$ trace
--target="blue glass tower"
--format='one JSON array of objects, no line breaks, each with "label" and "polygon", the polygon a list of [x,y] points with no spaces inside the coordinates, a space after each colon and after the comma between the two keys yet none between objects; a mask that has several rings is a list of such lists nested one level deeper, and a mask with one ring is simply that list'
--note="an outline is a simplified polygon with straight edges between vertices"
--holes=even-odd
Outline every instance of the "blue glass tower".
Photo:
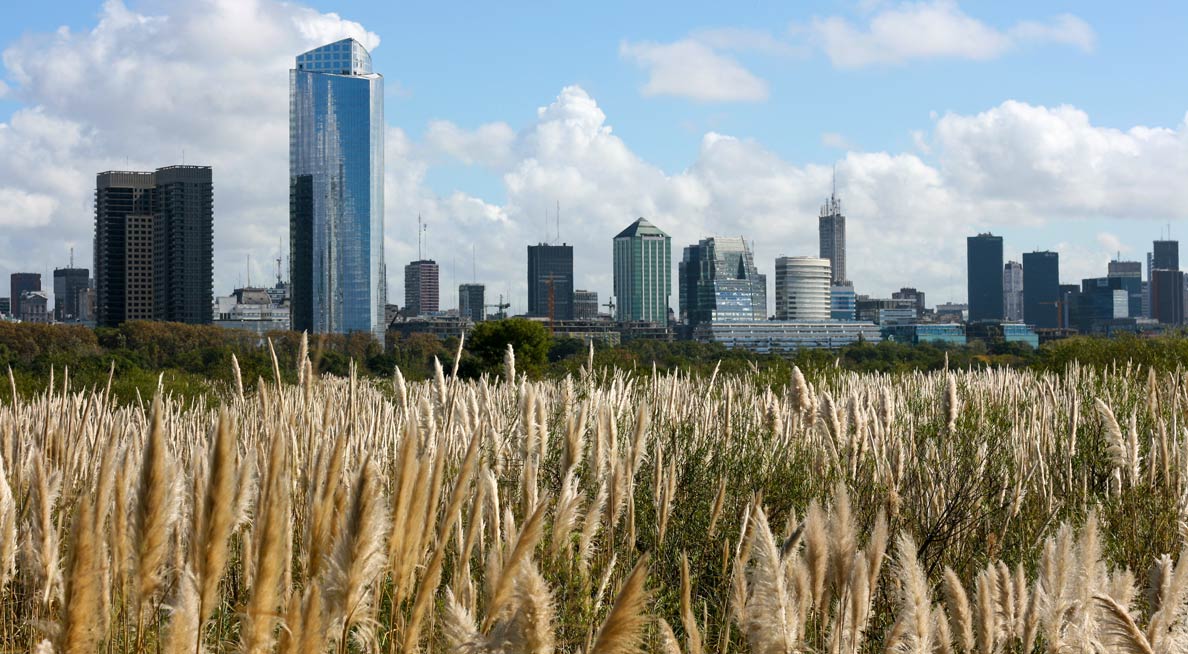
[{"label": "blue glass tower", "polygon": [[290,75],[290,174],[291,312],[293,329],[315,333],[346,333],[366,331],[383,338],[386,273],[383,257],[384,196],[383,191],[384,153],[383,77],[373,72],[369,52],[354,39],[346,39],[300,54]]}]

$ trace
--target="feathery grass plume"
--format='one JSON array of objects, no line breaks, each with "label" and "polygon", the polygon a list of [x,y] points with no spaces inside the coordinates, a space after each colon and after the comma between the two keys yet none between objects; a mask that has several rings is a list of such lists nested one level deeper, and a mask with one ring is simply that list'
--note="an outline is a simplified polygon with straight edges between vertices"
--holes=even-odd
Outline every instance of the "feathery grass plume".
[{"label": "feathery grass plume", "polygon": [[568,561],[572,550],[572,533],[581,509],[582,499],[578,486],[578,480],[570,470],[565,476],[561,484],[561,493],[558,499],[551,529],[549,553],[550,558],[555,562]]},{"label": "feathery grass plume", "polygon": [[867,587],[873,592],[877,587],[886,553],[889,535],[889,528],[885,511],[881,506],[877,512],[874,524],[871,529],[864,552],[868,574]]},{"label": "feathery grass plume", "polygon": [[997,578],[992,565],[978,573],[975,579],[974,621],[975,633],[975,640],[979,652],[995,652],[999,638],[999,629],[996,600]]},{"label": "feathery grass plume", "polygon": [[350,491],[349,507],[338,528],[339,534],[333,551],[327,562],[324,591],[330,627],[338,631],[337,640],[340,653],[347,651],[347,640],[354,627],[356,636],[364,646],[371,641],[372,599],[371,586],[382,573],[384,566],[384,546],[388,528],[388,519],[382,480],[371,459],[365,459],[360,467]]},{"label": "feathery grass plume", "polygon": [[468,608],[459,602],[451,590],[447,588],[445,592],[444,610],[441,619],[441,629],[448,651],[454,654],[485,654],[492,649],[485,638],[478,630],[474,616]]},{"label": "feathery grass plume", "polygon": [[958,576],[950,567],[946,566],[944,572],[943,595],[950,625],[950,630],[951,637],[956,637],[958,646],[962,652],[974,652],[975,643],[970,603],[963,585]]},{"label": "feathery grass plume", "polygon": [[504,358],[505,382],[510,386],[514,385],[516,381],[515,354],[514,350],[511,344],[509,342]]},{"label": "feathery grass plume", "polygon": [[513,598],[504,610],[502,618],[495,622],[489,634],[489,642],[501,644],[504,651],[519,652],[526,654],[553,654],[555,647],[555,609],[552,593],[533,561],[529,559],[521,563],[514,586]]},{"label": "feathery grass plume", "polygon": [[96,497],[89,500],[85,499],[76,508],[72,528],[71,545],[66,567],[61,621],[56,649],[65,652],[94,652],[100,637],[103,599],[108,590],[103,571],[106,557],[103,552],[102,524],[96,521],[101,518],[100,499]]},{"label": "feathery grass plume", "polygon": [[494,591],[487,608],[487,616],[483,624],[483,631],[488,630],[511,597],[520,567],[530,556],[543,533],[543,519],[547,503],[542,501],[524,524],[508,557],[494,586]]},{"label": "feathery grass plume", "polygon": [[832,595],[840,595],[850,576],[850,571],[857,548],[856,528],[854,524],[849,495],[844,483],[839,481],[833,490],[833,501],[828,528],[829,554],[825,591],[825,598],[822,603],[827,611],[830,601]]},{"label": "feathery grass plume", "polygon": [[62,590],[58,529],[53,517],[54,507],[59,497],[61,482],[60,473],[50,470],[50,466],[43,453],[33,457],[34,474],[32,486],[28,492],[27,511],[29,515],[24,546],[25,554],[22,558],[26,563],[35,585],[39,590],[39,600],[44,607],[48,607],[51,601],[59,597]]},{"label": "feathery grass plume", "polygon": [[959,412],[959,402],[955,377],[950,372],[947,376],[946,390],[944,398],[944,405],[946,421],[946,429],[951,435],[956,431],[956,423]]},{"label": "feathery grass plume", "polygon": [[230,418],[224,409],[220,411],[213,445],[210,454],[207,482],[201,505],[194,508],[195,512],[201,512],[202,518],[198,522],[202,527],[202,532],[194,534],[192,561],[194,576],[197,582],[199,593],[197,630],[200,636],[203,627],[220,601],[218,595],[219,587],[229,556],[229,540],[236,522],[235,500],[239,478],[236,462],[236,440],[231,430]]},{"label": "feathery grass plume", "polygon": [[999,628],[1004,638],[1009,638],[1018,634],[1018,628],[1013,578],[1008,567],[1000,560],[995,569],[997,573],[997,587],[996,598],[998,605],[997,609],[1000,620]]},{"label": "feathery grass plume", "polygon": [[711,509],[710,522],[708,532],[708,536],[712,539],[716,532],[716,527],[722,513],[724,506],[727,487],[727,480],[725,476],[719,478],[718,489]]},{"label": "feathery grass plume", "polygon": [[1184,606],[1188,599],[1188,546],[1181,550],[1177,564],[1173,567],[1169,558],[1166,554],[1152,567],[1149,590],[1147,595],[1150,613],[1146,635],[1152,647],[1157,651],[1169,651],[1177,646],[1183,647],[1188,639],[1185,621]]},{"label": "feathery grass plume", "polygon": [[277,389],[279,390],[282,384],[282,381],[279,364],[275,349],[273,344],[271,338],[265,338],[267,343],[274,376],[274,381]]},{"label": "feathery grass plume", "polygon": [[136,545],[136,575],[135,590],[136,604],[142,612],[161,587],[164,566],[169,557],[174,525],[178,517],[180,497],[175,479],[175,471],[165,438],[162,401],[159,393],[153,400],[150,431],[144,445],[133,527],[133,541]]},{"label": "feathery grass plume", "polygon": [[825,588],[828,576],[829,550],[828,532],[824,514],[816,500],[812,500],[809,505],[804,520],[804,551],[805,563],[810,579],[812,595],[812,605],[820,614],[824,614],[829,608],[823,604],[825,597]]},{"label": "feathery grass plume", "polygon": [[278,651],[282,654],[324,654],[326,649],[327,631],[328,627],[324,603],[319,584],[309,584],[301,597],[295,593],[291,598],[285,621],[285,627],[281,632],[280,645]]},{"label": "feathery grass plume", "polygon": [[801,626],[797,618],[795,607],[795,599],[788,587],[784,562],[771,531],[765,512],[759,506],[755,512],[752,534],[752,566],[747,575],[749,593],[744,606],[739,626],[746,636],[750,649],[755,654],[778,654],[795,651],[801,636]]},{"label": "feathery grass plume", "polygon": [[1095,401],[1095,405],[1101,418],[1107,439],[1107,450],[1116,469],[1120,472],[1123,483],[1128,485],[1134,483],[1138,476],[1138,464],[1137,455],[1132,459],[1129,441],[1123,434],[1112,409],[1098,397]]},{"label": "feathery grass plume", "polygon": [[162,651],[166,654],[202,654],[206,651],[201,642],[200,611],[200,595],[199,582],[187,565],[178,576],[175,596],[169,608],[171,616],[165,636]]},{"label": "feathery grass plume", "polygon": [[336,498],[341,490],[342,472],[345,464],[347,436],[341,432],[333,443],[329,456],[324,462],[324,470],[310,496],[312,505],[310,510],[311,516],[307,526],[308,532],[306,539],[308,566],[306,573],[309,578],[316,578],[320,575],[326,559],[333,545],[335,528],[337,524],[337,515],[335,511]]},{"label": "feathery grass plume", "polygon": [[889,638],[888,651],[910,654],[929,654],[933,647],[933,633],[931,597],[927,578],[917,559],[917,547],[911,536],[905,533],[897,538],[897,550],[896,571],[899,582],[899,606],[893,633],[893,638]]},{"label": "feathery grass plume", "polygon": [[298,385],[304,386],[306,382],[306,371],[305,364],[308,358],[309,349],[308,344],[308,331],[303,330],[301,337],[298,354],[295,362],[298,368]]},{"label": "feathery grass plume", "polygon": [[2,596],[15,567],[17,547],[17,507],[8,478],[5,461],[2,453],[0,453],[0,594]]},{"label": "feathery grass plume", "polygon": [[657,626],[659,633],[660,641],[660,652],[663,654],[682,654],[679,642],[671,626],[662,618],[657,618]]},{"label": "feathery grass plume", "polygon": [[256,545],[254,549],[254,576],[250,596],[242,618],[241,637],[242,651],[246,654],[265,654],[272,651],[277,610],[285,600],[285,573],[290,568],[292,528],[290,512],[291,502],[291,488],[289,474],[288,440],[284,435],[275,434],[272,440],[267,470],[260,492],[256,521]]},{"label": "feathery grass plume", "polygon": [[941,607],[937,606],[933,608],[932,617],[932,621],[934,633],[934,641],[933,652],[936,654],[953,654],[953,647],[952,635],[950,632],[950,626],[946,618],[944,611]]},{"label": "feathery grass plume", "polygon": [[244,389],[241,371],[238,360],[235,354],[232,352],[231,357],[232,367],[237,397],[241,405],[244,401]]},{"label": "feathery grass plume", "polygon": [[1156,654],[1143,631],[1138,628],[1126,607],[1122,606],[1111,597],[1103,594],[1093,595],[1093,601],[1101,608],[1099,629],[1105,642],[1109,647],[1109,651],[1121,654]]},{"label": "feathery grass plume", "polygon": [[681,562],[681,584],[680,609],[682,625],[686,635],[686,647],[688,654],[703,654],[703,648],[700,630],[692,608],[692,583],[687,554],[682,551]]},{"label": "feathery grass plume", "polygon": [[642,652],[643,630],[649,620],[645,612],[649,595],[644,586],[647,573],[648,557],[645,553],[638,561],[621,588],[610,611],[601,626],[588,654],[636,654]]}]

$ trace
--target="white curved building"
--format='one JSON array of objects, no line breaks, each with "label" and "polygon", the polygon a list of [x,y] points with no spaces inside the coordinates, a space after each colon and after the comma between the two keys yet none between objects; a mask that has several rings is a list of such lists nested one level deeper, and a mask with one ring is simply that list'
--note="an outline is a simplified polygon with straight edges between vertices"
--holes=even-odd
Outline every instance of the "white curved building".
[{"label": "white curved building", "polygon": [[828,321],[831,317],[831,266],[828,259],[814,257],[799,256],[776,258],[775,297],[776,319],[788,321]]}]

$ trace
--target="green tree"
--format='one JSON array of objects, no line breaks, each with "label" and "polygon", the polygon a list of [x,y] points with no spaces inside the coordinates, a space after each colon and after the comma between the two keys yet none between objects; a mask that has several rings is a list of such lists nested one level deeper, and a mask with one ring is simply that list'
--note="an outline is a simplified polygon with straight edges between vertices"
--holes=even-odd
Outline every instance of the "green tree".
[{"label": "green tree", "polygon": [[478,359],[480,372],[496,373],[502,369],[504,356],[508,345],[512,346],[515,353],[517,371],[535,375],[540,374],[546,364],[551,342],[550,336],[542,324],[522,318],[512,318],[503,320],[481,322],[477,324],[466,341],[467,350]]}]

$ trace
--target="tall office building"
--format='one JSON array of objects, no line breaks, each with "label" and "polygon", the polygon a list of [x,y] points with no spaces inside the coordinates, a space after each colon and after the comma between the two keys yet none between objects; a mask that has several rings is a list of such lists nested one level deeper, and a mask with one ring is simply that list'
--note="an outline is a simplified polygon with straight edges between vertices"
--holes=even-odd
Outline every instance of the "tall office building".
[{"label": "tall office building", "polygon": [[12,315],[12,306],[11,301],[9,297],[0,297],[0,318],[5,317]]},{"label": "tall office building", "polygon": [[80,293],[90,287],[90,276],[88,268],[56,268],[53,273],[54,291],[54,320],[61,322],[77,321],[82,319],[79,305]]},{"label": "tall office building", "polygon": [[1150,305],[1152,318],[1163,324],[1179,325],[1184,323],[1185,313],[1184,293],[1185,283],[1185,276],[1182,271],[1156,268],[1153,272],[1150,287],[1151,298]]},{"label": "tall office building", "polygon": [[19,318],[21,315],[21,297],[24,292],[37,292],[42,290],[40,273],[19,272],[10,274],[10,280],[11,316]]},{"label": "tall office building", "polygon": [[1127,261],[1113,260],[1108,263],[1108,277],[1123,279],[1122,283],[1128,294],[1128,317],[1137,318],[1146,315],[1143,307],[1144,303],[1144,286],[1142,278],[1142,264],[1138,261]]},{"label": "tall office building", "polygon": [[766,277],[758,273],[751,251],[742,237],[712,237],[686,247],[678,269],[681,319],[690,329],[702,323],[763,321],[767,318]]},{"label": "tall office building", "polygon": [[819,257],[830,261],[831,269],[831,279],[834,285],[842,285],[847,281],[846,272],[846,218],[842,212],[840,197],[836,197],[836,185],[828,201],[822,206],[819,217]]},{"label": "tall office building", "polygon": [[102,326],[114,326],[127,320],[154,320],[203,324],[211,322],[213,297],[213,170],[207,166],[170,166],[151,172],[108,171],[96,175],[94,266],[97,321]]},{"label": "tall office building", "polygon": [[671,237],[641,217],[613,238],[613,271],[616,319],[620,321],[644,321],[667,324],[671,286]]},{"label": "tall office building", "polygon": [[894,300],[911,300],[914,304],[917,316],[923,316],[926,310],[926,293],[915,288],[911,287],[903,287],[900,290],[893,292],[891,298]]},{"label": "tall office building", "polygon": [[1059,254],[1051,251],[1038,251],[1023,254],[1023,310],[1023,318],[1027,324],[1037,328],[1055,329],[1060,325],[1059,308],[1060,295],[1059,286]]},{"label": "tall office building", "polygon": [[775,316],[777,320],[796,321],[828,321],[831,317],[831,272],[829,260],[823,258],[801,257],[778,257],[775,262]]},{"label": "tall office building", "polygon": [[573,300],[574,292],[573,247],[567,244],[555,245],[541,243],[527,248],[528,258],[527,274],[528,292],[528,315],[534,317],[545,317],[557,320],[574,320],[574,307]]},{"label": "tall office building", "polygon": [[967,238],[967,261],[968,321],[973,322],[1002,320],[1004,316],[1003,305],[1003,276],[1004,270],[1002,237],[986,233]]},{"label": "tall office building", "polygon": [[1153,242],[1153,251],[1151,255],[1151,268],[1154,270],[1179,270],[1178,257],[1178,241],[1172,240],[1158,240]]},{"label": "tall office building", "polygon": [[409,317],[420,316],[439,312],[439,266],[434,260],[417,260],[406,265],[404,271],[405,315]]},{"label": "tall office building", "polygon": [[588,290],[576,289],[574,292],[574,316],[575,320],[594,320],[598,318],[598,313],[599,305],[597,292]]},{"label": "tall office building", "polygon": [[343,39],[299,55],[290,76],[290,245],[292,329],[320,333],[370,332],[382,339],[387,290],[384,257],[384,100],[382,76],[373,72],[370,54],[355,39]]},{"label": "tall office building", "polygon": [[485,317],[485,284],[468,283],[459,285],[459,299],[458,310],[460,317],[476,322],[484,321]]},{"label": "tall office building", "polygon": [[1011,321],[1022,321],[1024,314],[1024,268],[1021,263],[1014,261],[1009,261],[1004,264],[1003,279],[1003,289],[1004,320]]}]

